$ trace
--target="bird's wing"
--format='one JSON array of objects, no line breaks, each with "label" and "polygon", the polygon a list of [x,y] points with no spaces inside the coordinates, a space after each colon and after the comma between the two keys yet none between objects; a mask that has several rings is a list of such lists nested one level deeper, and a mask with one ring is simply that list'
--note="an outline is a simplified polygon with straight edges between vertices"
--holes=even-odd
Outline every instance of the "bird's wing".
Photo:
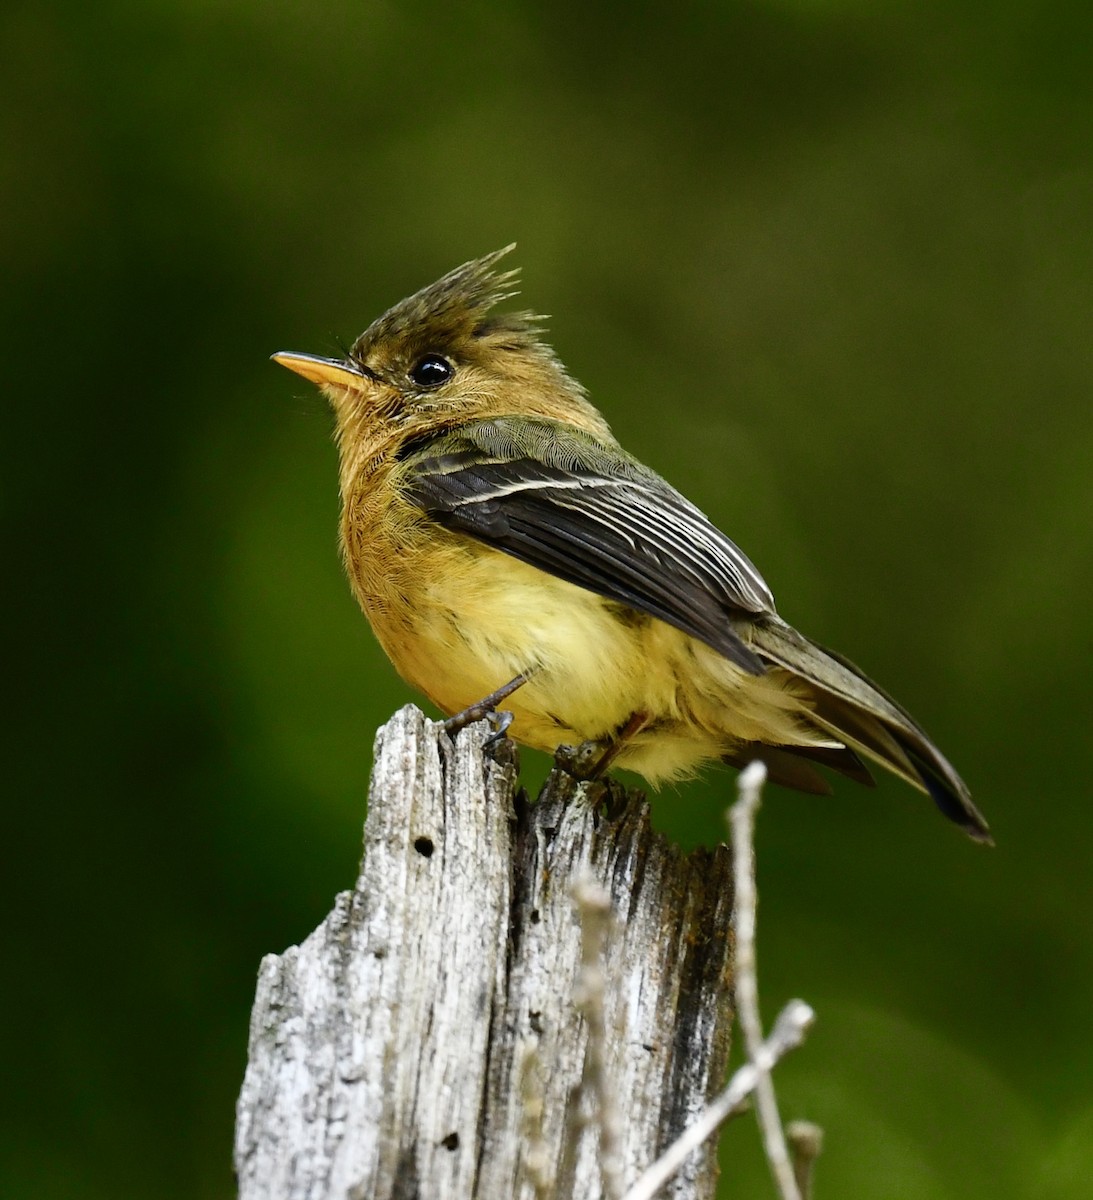
[{"label": "bird's wing", "polygon": [[761,659],[742,641],[730,618],[774,612],[774,598],[748,558],[695,507],[653,472],[583,431],[553,421],[501,418],[461,426],[407,454],[404,494],[438,523],[475,538],[544,571],[660,619],[701,640],[754,675],[766,669]]}]

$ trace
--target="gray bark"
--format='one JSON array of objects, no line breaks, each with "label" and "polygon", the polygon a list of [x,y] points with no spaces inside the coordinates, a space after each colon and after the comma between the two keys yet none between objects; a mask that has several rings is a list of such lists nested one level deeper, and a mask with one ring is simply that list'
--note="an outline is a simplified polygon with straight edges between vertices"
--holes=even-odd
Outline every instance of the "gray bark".
[{"label": "gray bark", "polygon": [[[242,1200],[491,1200],[602,1197],[595,1113],[583,1079],[588,1041],[586,1023],[573,1002],[581,959],[581,931],[571,892],[575,881],[591,876],[609,892],[617,919],[606,949],[607,1076],[622,1119],[623,1177],[631,1182],[697,1115],[723,1082],[728,1057],[732,955],[730,854],[723,848],[685,855],[650,830],[646,801],[610,783],[581,784],[555,769],[535,805],[516,789],[515,754],[510,742],[483,751],[486,725],[471,726],[453,740],[409,706],[378,732],[359,880],[303,944],[262,961],[252,1017],[248,1065],[238,1105],[235,1162]],[[717,1152],[707,1144],[663,1193],[679,1200],[714,1196]]]}]

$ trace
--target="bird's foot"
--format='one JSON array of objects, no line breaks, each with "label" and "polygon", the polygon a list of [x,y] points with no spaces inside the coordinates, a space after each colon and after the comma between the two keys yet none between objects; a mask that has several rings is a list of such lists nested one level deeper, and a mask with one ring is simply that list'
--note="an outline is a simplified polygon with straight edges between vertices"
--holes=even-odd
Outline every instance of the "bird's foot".
[{"label": "bird's foot", "polygon": [[604,761],[611,746],[610,742],[598,740],[588,740],[577,746],[567,744],[558,746],[555,752],[555,765],[577,780],[590,781],[598,778],[604,768]]},{"label": "bird's foot", "polygon": [[602,778],[633,737],[649,723],[649,715],[643,712],[636,712],[609,738],[588,740],[575,747],[567,745],[558,747],[555,756],[556,764],[576,779],[588,781]]},{"label": "bird's foot", "polygon": [[504,737],[513,720],[513,713],[506,711],[499,711],[497,706],[530,679],[531,671],[522,673],[497,690],[458,713],[446,719],[441,726],[445,733],[452,737],[465,727],[480,720],[487,719],[494,725],[494,729],[485,742],[486,747],[494,745]]}]

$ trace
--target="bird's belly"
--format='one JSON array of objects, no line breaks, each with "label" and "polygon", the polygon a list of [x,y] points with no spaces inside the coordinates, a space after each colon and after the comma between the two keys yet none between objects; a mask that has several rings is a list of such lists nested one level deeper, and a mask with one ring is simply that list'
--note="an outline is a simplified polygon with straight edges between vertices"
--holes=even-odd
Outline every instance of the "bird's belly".
[{"label": "bird's belly", "polygon": [[[382,606],[364,605],[375,632],[401,675],[447,713],[459,712],[523,672],[531,673],[528,682],[504,702],[515,718],[510,733],[525,744],[552,751],[561,742],[610,736],[651,695],[641,633],[647,619],[623,609],[632,619],[620,619],[615,606],[596,595],[495,551],[450,556],[446,571],[432,574],[434,582],[393,604],[389,593]],[[671,693],[673,681],[666,677],[660,690]],[[658,708],[665,704],[667,696],[656,699]]]},{"label": "bird's belly", "polygon": [[469,552],[457,543],[442,563],[435,560],[429,573],[412,570],[413,589],[387,579],[380,596],[359,595],[379,640],[403,678],[448,714],[461,711],[525,671],[531,678],[503,703],[515,716],[509,733],[519,742],[551,753],[561,743],[609,739],[637,712],[648,722],[617,759],[652,781],[681,777],[744,741],[759,740],[787,743],[812,740],[801,735],[801,705],[779,670],[752,677],[708,647],[671,626],[492,550]]}]

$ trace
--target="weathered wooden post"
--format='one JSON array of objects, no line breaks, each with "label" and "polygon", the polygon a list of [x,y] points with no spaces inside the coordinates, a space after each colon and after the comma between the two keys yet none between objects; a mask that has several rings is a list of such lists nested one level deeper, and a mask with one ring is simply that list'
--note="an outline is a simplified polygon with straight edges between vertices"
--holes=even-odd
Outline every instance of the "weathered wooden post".
[{"label": "weathered wooden post", "polygon": [[[725,1080],[731,1019],[733,885],[730,855],[724,847],[685,854],[651,831],[645,800],[610,783],[582,784],[556,769],[535,804],[518,791],[511,743],[484,750],[485,724],[463,730],[453,742],[414,707],[406,707],[377,734],[360,876],[353,891],[339,896],[329,917],[302,945],[263,960],[252,1017],[249,1062],[238,1105],[235,1162],[242,1200],[535,1200],[604,1197],[599,1125],[585,1077],[589,1026],[574,998],[583,950],[574,887],[591,878],[609,894],[616,919],[604,942],[606,1059],[603,1072],[618,1109],[620,1174],[627,1185],[693,1121]],[[682,1200],[715,1195],[716,1143],[706,1142],[660,1194]]]}]

